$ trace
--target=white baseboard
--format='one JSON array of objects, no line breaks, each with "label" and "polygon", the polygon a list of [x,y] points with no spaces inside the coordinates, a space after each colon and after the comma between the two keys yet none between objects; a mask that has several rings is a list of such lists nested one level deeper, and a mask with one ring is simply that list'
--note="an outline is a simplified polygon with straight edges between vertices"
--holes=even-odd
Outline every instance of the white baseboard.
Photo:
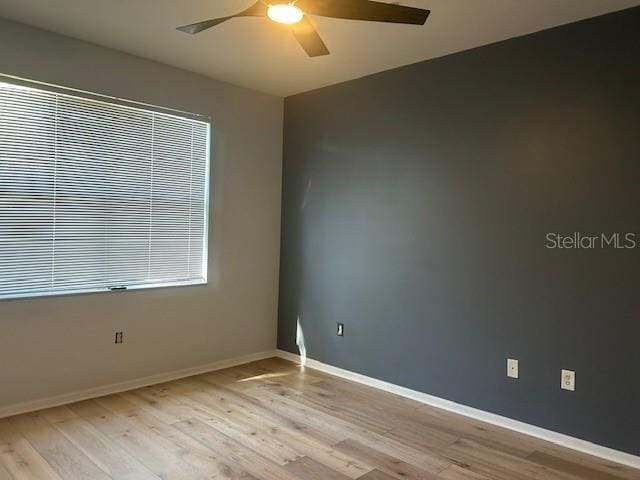
[{"label": "white baseboard", "polygon": [[580,452],[634,468],[640,469],[640,457],[599,445],[580,439],[491,413],[390,383],[383,381],[307,358],[303,362],[300,356],[279,349],[276,354],[282,358],[299,363],[314,369],[418,401],[422,403],[508,429],[559,445]]},{"label": "white baseboard", "polygon": [[75,402],[99,397],[178,379],[235,366],[254,361],[277,356],[277,351],[270,350],[214,362],[203,365],[153,375],[108,385],[45,398],[6,406],[0,406],[0,418],[26,413],[34,411],[63,405]]}]

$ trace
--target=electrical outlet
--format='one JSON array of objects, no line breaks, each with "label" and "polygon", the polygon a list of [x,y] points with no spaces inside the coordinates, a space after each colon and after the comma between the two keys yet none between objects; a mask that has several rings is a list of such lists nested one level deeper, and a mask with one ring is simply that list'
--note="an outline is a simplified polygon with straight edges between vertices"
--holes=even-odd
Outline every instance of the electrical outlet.
[{"label": "electrical outlet", "polygon": [[344,324],[342,323],[338,323],[337,326],[337,336],[344,336]]},{"label": "electrical outlet", "polygon": [[507,376],[515,379],[519,378],[519,363],[517,359],[507,359]]},{"label": "electrical outlet", "polygon": [[565,390],[571,391],[575,391],[575,384],[576,380],[575,375],[575,371],[567,370],[563,369],[561,379],[561,388]]},{"label": "electrical outlet", "polygon": [[122,344],[123,342],[123,332],[121,331],[119,332],[115,332],[115,344]]}]

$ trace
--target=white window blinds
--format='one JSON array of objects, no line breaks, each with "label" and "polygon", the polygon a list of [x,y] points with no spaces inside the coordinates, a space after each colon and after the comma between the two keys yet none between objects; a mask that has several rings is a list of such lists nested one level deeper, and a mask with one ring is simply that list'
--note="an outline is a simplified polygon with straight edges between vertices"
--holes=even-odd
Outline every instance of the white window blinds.
[{"label": "white window blinds", "polygon": [[11,297],[200,283],[206,282],[208,163],[209,124],[201,121],[107,102],[0,82],[0,297]]}]

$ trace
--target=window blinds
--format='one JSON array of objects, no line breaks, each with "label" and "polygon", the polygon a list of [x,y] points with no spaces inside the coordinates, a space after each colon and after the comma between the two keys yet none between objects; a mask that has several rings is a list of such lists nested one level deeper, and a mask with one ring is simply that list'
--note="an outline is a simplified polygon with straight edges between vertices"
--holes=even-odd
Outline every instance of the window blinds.
[{"label": "window blinds", "polygon": [[202,283],[206,282],[209,124],[197,120],[91,99],[0,82],[0,298],[114,289]]}]

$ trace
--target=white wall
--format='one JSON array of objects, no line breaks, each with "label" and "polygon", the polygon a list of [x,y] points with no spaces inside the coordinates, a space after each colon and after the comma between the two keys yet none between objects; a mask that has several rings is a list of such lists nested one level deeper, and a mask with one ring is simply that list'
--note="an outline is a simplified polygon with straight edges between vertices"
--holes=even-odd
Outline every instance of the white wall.
[{"label": "white wall", "polygon": [[[0,19],[0,72],[212,116],[212,148],[211,209],[209,257],[209,285],[202,286],[18,300],[0,301],[0,407],[194,366],[275,348],[279,252],[283,100],[115,51]],[[124,330],[124,345],[114,345],[114,331]]]}]

